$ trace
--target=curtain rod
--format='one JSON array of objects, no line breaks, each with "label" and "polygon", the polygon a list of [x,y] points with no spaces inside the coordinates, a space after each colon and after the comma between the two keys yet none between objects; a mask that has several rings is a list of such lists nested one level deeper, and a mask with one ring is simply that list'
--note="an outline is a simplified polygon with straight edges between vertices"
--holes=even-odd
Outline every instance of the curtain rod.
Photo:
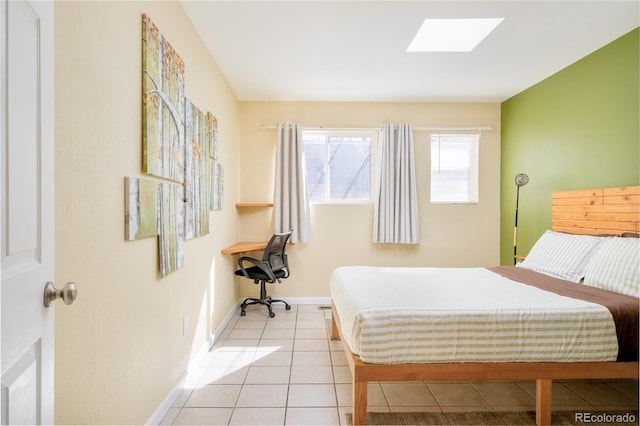
[{"label": "curtain rod", "polygon": [[[440,127],[424,126],[414,126],[413,131],[492,131],[496,128],[493,126],[444,126]],[[343,130],[366,131],[375,131],[379,130],[381,126],[373,127],[369,127],[325,126],[302,126],[303,130],[323,130],[328,131]],[[276,129],[278,125],[272,124],[267,125],[261,125],[261,129]]]}]

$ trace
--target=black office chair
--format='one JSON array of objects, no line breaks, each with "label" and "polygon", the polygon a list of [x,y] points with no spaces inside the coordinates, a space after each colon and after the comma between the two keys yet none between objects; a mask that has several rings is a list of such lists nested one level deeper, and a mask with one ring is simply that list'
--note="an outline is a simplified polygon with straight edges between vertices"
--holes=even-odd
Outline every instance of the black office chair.
[{"label": "black office chair", "polygon": [[[277,302],[284,303],[286,310],[290,310],[291,306],[283,300],[277,299],[273,299],[266,294],[266,283],[273,283],[278,282],[289,277],[289,270],[287,258],[285,251],[287,242],[293,231],[283,233],[275,233],[270,239],[264,250],[262,260],[244,256],[238,259],[240,269],[235,271],[235,275],[243,276],[254,281],[254,285],[260,283],[260,298],[248,298],[243,301],[241,305],[241,317],[246,315],[245,309],[247,305],[259,304],[266,305],[268,309],[270,318],[274,318],[275,314],[272,310],[272,304]],[[252,264],[255,266],[245,267],[245,264]]]}]

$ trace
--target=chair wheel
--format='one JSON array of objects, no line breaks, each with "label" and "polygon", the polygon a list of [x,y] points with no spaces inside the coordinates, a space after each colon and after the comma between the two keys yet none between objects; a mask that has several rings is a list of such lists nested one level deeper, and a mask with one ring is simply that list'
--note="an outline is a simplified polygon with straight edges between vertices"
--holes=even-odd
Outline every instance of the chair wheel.
[{"label": "chair wheel", "polygon": [[246,316],[246,312],[245,311],[241,311],[240,315],[242,316]]},{"label": "chair wheel", "polygon": [[291,306],[287,304],[285,307],[286,310],[291,310]]},{"label": "chair wheel", "polygon": [[269,312],[269,316],[272,318],[275,317],[275,313],[273,312]]}]

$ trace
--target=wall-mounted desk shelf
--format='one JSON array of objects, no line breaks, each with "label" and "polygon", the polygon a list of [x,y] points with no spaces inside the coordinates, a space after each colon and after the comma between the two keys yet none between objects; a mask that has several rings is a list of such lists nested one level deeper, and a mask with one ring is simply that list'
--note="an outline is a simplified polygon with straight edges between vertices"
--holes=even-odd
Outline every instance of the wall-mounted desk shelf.
[{"label": "wall-mounted desk shelf", "polygon": [[220,251],[222,255],[228,255],[241,253],[253,251],[262,251],[266,246],[268,242],[262,241],[264,242],[242,242],[236,243]]},{"label": "wall-mounted desk shelf", "polygon": [[273,207],[273,203],[237,203],[235,204],[236,208],[259,208],[263,207],[265,208],[269,207]]},{"label": "wall-mounted desk shelf", "polygon": [[[260,242],[239,242],[232,245],[220,251],[222,255],[230,255],[248,252],[255,251],[263,251],[269,242],[264,241]],[[287,243],[288,247],[294,244],[292,243]]]}]

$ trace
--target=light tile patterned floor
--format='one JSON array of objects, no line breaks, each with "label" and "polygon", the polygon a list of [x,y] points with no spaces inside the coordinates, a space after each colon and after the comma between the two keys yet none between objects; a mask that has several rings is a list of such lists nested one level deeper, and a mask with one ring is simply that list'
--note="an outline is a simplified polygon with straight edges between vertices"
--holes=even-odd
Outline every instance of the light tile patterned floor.
[{"label": "light tile patterned floor", "polygon": [[[350,375],[341,342],[328,340],[331,310],[323,310],[315,305],[297,305],[287,312],[282,304],[274,308],[276,318],[269,318],[265,306],[250,306],[245,317],[235,316],[201,366],[191,373],[181,394],[163,420],[163,424],[220,425],[333,425],[346,424],[345,413],[351,412]],[[384,382],[369,384],[369,411],[461,411],[534,409],[535,384],[531,382]],[[553,409],[588,411],[597,409],[634,410],[638,409],[638,381],[613,381],[553,382]]]}]

